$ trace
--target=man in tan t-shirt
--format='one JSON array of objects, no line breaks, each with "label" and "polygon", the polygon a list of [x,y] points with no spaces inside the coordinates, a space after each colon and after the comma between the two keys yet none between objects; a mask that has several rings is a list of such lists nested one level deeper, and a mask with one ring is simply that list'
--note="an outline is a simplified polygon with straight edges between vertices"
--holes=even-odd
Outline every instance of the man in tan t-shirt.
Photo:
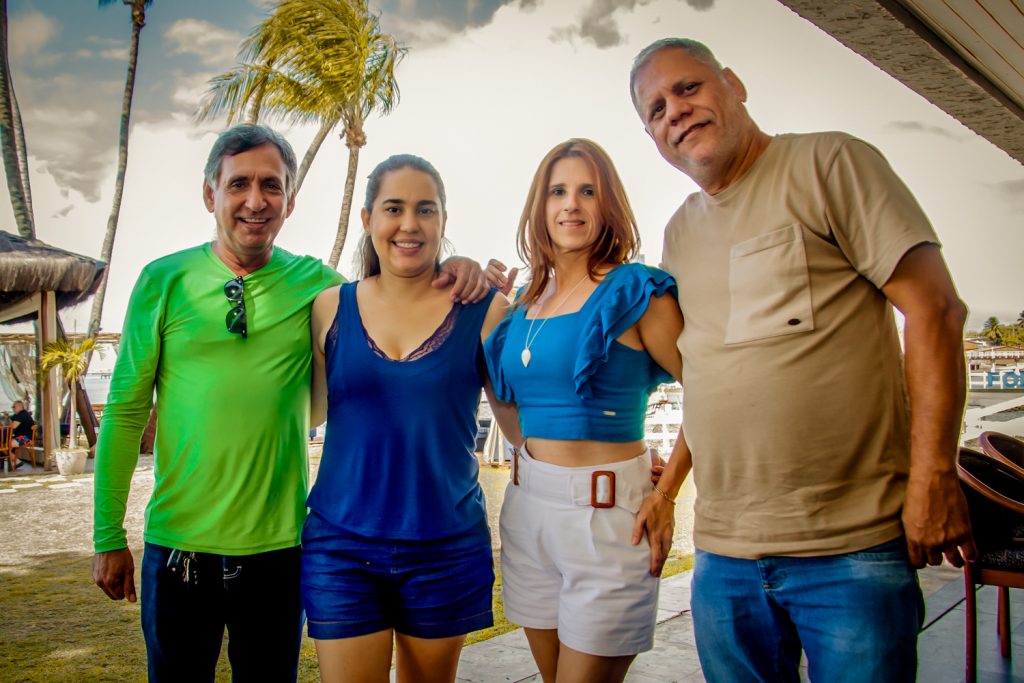
[{"label": "man in tan t-shirt", "polygon": [[[707,680],[796,680],[801,648],[806,652],[811,680],[911,681],[916,674],[916,636],[924,616],[915,569],[947,559],[957,567],[976,552],[954,465],[965,394],[962,330],[966,313],[943,262],[935,233],[909,191],[874,147],[843,133],[769,136],[760,131],[744,107],[746,92],[738,77],[695,40],[665,39],[640,52],[631,71],[630,93],[647,131],[666,160],[694,180],[702,191],[689,196],[666,227],[663,262],[676,279],[686,327],[679,340],[685,386],[685,429],[696,485],[693,614],[699,655]],[[655,536],[671,524],[670,501],[651,496],[637,518]],[[690,457],[671,461],[660,483],[673,496],[691,467]],[[900,348],[892,306],[905,315],[905,355]]]}]

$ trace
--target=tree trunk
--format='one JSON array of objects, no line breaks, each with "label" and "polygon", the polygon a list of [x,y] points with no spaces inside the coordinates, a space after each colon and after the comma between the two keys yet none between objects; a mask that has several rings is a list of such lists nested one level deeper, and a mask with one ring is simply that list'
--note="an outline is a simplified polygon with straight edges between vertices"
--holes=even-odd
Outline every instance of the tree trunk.
[{"label": "tree trunk", "polygon": [[296,194],[301,187],[310,166],[331,129],[337,124],[338,118],[332,120],[324,121],[314,138],[311,142],[299,167],[295,181],[295,186],[294,191]]},{"label": "tree trunk", "polygon": [[253,95],[245,123],[251,124],[255,124],[259,123],[259,118],[261,111],[266,82],[265,78],[259,82]]},{"label": "tree trunk", "polygon": [[19,106],[13,86],[13,83],[9,81],[13,123],[19,170],[23,184],[22,190],[32,237],[35,238],[34,212],[30,180],[27,147],[25,140],[24,129]]},{"label": "tree trunk", "polygon": [[133,23],[129,59],[122,108],[119,137],[119,150],[118,165],[112,209],[108,221],[100,258],[108,264],[94,298],[87,335],[93,339],[99,331],[106,289],[111,268],[110,264],[123,193],[127,162],[130,118],[136,71],[140,33],[145,24],[144,8],[140,0],[132,4]]},{"label": "tree trunk", "polygon": [[328,263],[331,268],[336,269],[346,240],[349,220],[354,190],[355,176],[357,171],[360,146],[348,144],[349,159],[343,198],[343,202],[335,240]]},{"label": "tree trunk", "polygon": [[68,386],[70,394],[69,427],[69,449],[74,449],[78,448],[76,410],[77,406],[76,401],[76,382],[68,382]]},{"label": "tree trunk", "polygon": [[27,168],[27,159],[23,164],[19,158],[18,145],[15,133],[15,116],[14,93],[8,58],[8,24],[6,0],[0,0],[0,78],[0,148],[12,206],[19,233],[22,237],[34,238],[34,226],[29,201],[26,197],[27,178],[22,177],[21,168]]}]

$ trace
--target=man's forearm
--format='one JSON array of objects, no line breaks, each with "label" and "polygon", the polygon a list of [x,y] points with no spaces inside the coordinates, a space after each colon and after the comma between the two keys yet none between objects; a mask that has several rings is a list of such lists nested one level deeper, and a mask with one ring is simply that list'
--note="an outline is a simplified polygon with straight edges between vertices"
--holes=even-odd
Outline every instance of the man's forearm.
[{"label": "man's forearm", "polygon": [[910,402],[911,438],[910,477],[930,477],[937,473],[950,473],[954,470],[966,394],[966,378],[962,334],[966,314],[962,303],[955,299],[930,316],[907,316],[905,330],[905,370]]},{"label": "man's forearm", "polygon": [[123,524],[132,477],[137,464],[142,437],[151,411],[151,402],[134,406],[119,406],[111,413],[105,410],[100,440],[97,446],[94,489],[94,548],[97,553],[128,547]]},{"label": "man's forearm", "polygon": [[677,496],[679,490],[692,468],[692,454],[685,439],[684,426],[681,425],[671,455],[659,482],[659,488],[673,499]]}]

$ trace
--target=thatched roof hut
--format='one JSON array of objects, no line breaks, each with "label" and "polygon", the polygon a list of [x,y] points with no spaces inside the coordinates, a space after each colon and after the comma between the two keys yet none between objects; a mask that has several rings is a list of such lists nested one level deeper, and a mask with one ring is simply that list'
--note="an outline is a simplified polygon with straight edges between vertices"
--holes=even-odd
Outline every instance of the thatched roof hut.
[{"label": "thatched roof hut", "polygon": [[[56,313],[58,309],[78,303],[96,292],[107,264],[103,262],[0,230],[0,324],[37,320],[36,355],[38,359],[44,345],[57,339],[59,323]],[[54,387],[58,382],[55,369],[47,382],[39,383],[36,419],[43,427],[44,466],[49,467],[51,453],[59,444],[59,396]],[[2,368],[7,383],[17,383],[19,387],[35,382],[34,367],[30,376],[23,363],[9,362],[9,368]]]},{"label": "thatched roof hut", "polygon": [[55,292],[57,309],[78,303],[95,292],[107,266],[104,262],[48,245],[38,240],[32,240],[0,231],[0,323],[10,323],[30,320],[35,317],[34,306],[30,312],[23,312],[20,304],[42,292]]}]

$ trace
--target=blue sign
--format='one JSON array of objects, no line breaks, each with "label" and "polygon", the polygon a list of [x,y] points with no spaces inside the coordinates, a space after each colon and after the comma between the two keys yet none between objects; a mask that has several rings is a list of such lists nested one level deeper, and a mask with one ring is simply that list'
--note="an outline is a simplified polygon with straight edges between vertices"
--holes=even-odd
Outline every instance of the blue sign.
[{"label": "blue sign", "polygon": [[1000,378],[1000,373],[993,371],[986,372],[986,388],[1001,388],[1005,389],[1016,388],[1024,388],[1024,373],[1012,372],[1004,372]]}]

